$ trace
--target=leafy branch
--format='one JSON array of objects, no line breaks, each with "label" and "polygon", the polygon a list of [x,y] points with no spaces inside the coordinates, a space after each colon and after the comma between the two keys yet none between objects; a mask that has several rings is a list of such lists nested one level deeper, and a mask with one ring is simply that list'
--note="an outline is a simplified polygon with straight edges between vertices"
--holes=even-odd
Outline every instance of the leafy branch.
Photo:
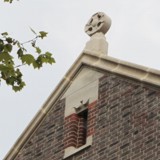
[{"label": "leafy branch", "polygon": [[[4,0],[4,2],[12,3],[14,1],[12,0]],[[18,1],[19,0],[17,0],[17,1]]]},{"label": "leafy branch", "polygon": [[[35,35],[36,36],[32,39],[28,41],[21,43],[17,40],[16,40],[9,36],[7,32],[1,33],[0,40],[0,83],[3,79],[6,83],[6,84],[12,86],[12,89],[15,91],[20,91],[25,85],[25,83],[22,78],[23,75],[20,69],[20,67],[26,65],[31,66],[29,65],[33,66],[34,69],[40,69],[43,65],[45,63],[51,64],[55,63],[55,61],[50,52],[48,52],[42,53],[42,51],[36,44],[37,40],[45,38],[47,36],[47,32],[41,31],[37,34],[32,28],[31,30]],[[34,47],[35,53],[36,51],[36,56],[33,56],[33,54],[28,53],[26,47],[25,49],[25,44],[29,44],[28,43],[30,44],[33,49]],[[17,57],[21,64],[17,65],[16,63],[15,65],[15,57],[16,59]],[[11,52],[15,52],[14,56],[11,56],[14,54]]]}]

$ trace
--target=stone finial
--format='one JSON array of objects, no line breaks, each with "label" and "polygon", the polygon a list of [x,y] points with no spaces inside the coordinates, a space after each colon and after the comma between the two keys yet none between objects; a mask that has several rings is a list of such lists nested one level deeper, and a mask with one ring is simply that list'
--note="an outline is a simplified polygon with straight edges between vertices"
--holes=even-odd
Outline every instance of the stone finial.
[{"label": "stone finial", "polygon": [[102,12],[97,12],[99,13],[94,14],[90,19],[88,23],[87,23],[85,27],[85,31],[91,38],[86,44],[85,48],[84,49],[85,52],[88,52],[96,54],[103,54],[107,55],[108,51],[108,44],[106,40],[105,35],[109,29],[111,25],[111,20],[107,15]]},{"label": "stone finial", "polygon": [[91,36],[96,33],[98,32],[102,32],[104,34],[108,31],[111,25],[111,20],[107,15],[102,12],[98,12],[92,16],[88,22],[85,27],[85,32],[90,36]]}]

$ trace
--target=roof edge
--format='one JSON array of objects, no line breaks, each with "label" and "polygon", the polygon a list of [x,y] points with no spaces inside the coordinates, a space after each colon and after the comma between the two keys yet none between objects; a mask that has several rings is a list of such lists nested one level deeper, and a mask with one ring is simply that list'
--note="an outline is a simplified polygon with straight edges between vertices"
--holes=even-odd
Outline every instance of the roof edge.
[{"label": "roof edge", "polygon": [[[155,69],[149,68],[144,66],[121,60],[108,56],[103,55],[98,55],[98,53],[92,53],[88,51],[84,51],[84,54],[88,56],[89,57],[84,59],[86,65],[87,64],[103,70],[104,70],[121,75],[132,78],[139,81],[160,87],[160,71]],[[98,60],[97,62],[97,58],[98,56]],[[92,61],[92,65],[91,63]]]},{"label": "roof edge", "polygon": [[22,133],[17,140],[13,146],[9,151],[4,158],[4,160],[10,160],[15,158],[20,150],[23,146],[26,141],[31,135],[39,125],[52,106],[55,104],[61,94],[70,83],[72,78],[74,75],[74,73],[77,73],[82,64],[81,65],[81,60],[83,53],[80,54],[80,55],[68,71],[62,79],[51,93],[45,102],[42,106],[41,108],[33,118],[29,124]]},{"label": "roof edge", "polygon": [[83,64],[99,69],[106,71],[107,71],[121,75],[135,79],[139,81],[160,87],[160,71],[139,65],[124,61],[101,54],[95,53],[85,50],[84,50],[77,59],[62,79],[55,89],[50,95],[46,101],[42,106],[42,107],[35,116],[17,140],[16,142],[5,157],[4,160],[10,160],[15,158],[20,150],[24,145],[27,140],[33,133],[42,121],[45,116],[51,108],[57,101],[59,97],[60,97],[67,87],[72,81],[72,79],[81,67]]}]

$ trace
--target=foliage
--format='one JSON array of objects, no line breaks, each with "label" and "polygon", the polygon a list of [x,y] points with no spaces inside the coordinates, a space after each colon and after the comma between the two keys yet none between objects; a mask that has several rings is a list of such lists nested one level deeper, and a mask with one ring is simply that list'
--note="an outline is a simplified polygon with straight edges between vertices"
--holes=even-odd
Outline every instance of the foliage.
[{"label": "foliage", "polygon": [[[5,84],[12,86],[13,91],[20,91],[25,85],[25,83],[22,78],[23,75],[20,69],[20,67],[24,65],[33,66],[34,69],[39,69],[44,66],[42,65],[45,63],[51,64],[55,63],[55,61],[50,52],[41,53],[43,52],[42,51],[36,44],[37,40],[45,38],[47,36],[47,32],[41,31],[37,34],[31,27],[31,31],[34,33],[35,37],[32,39],[26,42],[22,43],[9,36],[10,35],[6,32],[0,34],[0,84],[3,79],[7,83]],[[24,45],[29,43],[30,44],[33,49],[34,47],[35,53],[36,51],[36,56],[33,56],[33,54],[27,52],[26,46]],[[12,0],[4,0],[4,2],[12,3],[14,1]],[[16,57],[19,61],[21,63],[17,65],[16,61]]]},{"label": "foliage", "polygon": [[12,3],[14,1],[12,0],[4,0],[4,2],[7,2]]},{"label": "foliage", "polygon": [[[43,31],[40,31],[38,35],[32,28],[31,31],[35,34],[35,38],[33,38],[33,39],[23,43],[21,43],[17,40],[16,40],[9,36],[7,32],[1,33],[0,40],[0,81],[3,80],[9,85],[11,85],[13,90],[15,91],[19,91],[25,86],[25,82],[22,79],[23,74],[22,73],[20,69],[20,67],[24,65],[33,66],[33,68],[38,69],[40,69],[43,65],[45,63],[51,64],[56,62],[55,61],[54,58],[53,58],[51,53],[49,52],[42,53],[41,49],[36,45],[36,43],[38,39],[42,39],[47,36],[47,33]],[[28,53],[25,47],[24,47],[26,43],[30,43],[31,47],[35,49],[36,55],[37,56],[33,56],[33,54]],[[19,65],[16,65],[16,56],[20,63]]]}]

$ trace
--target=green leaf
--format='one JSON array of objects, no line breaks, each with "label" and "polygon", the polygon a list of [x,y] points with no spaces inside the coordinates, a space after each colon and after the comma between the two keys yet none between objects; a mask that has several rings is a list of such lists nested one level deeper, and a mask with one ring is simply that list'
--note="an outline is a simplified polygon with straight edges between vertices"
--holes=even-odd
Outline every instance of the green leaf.
[{"label": "green leaf", "polygon": [[38,57],[33,63],[34,64],[32,64],[35,69],[37,68],[40,69],[41,68],[43,64],[41,56],[42,58],[42,55],[41,55],[39,56]]},{"label": "green leaf", "polygon": [[6,72],[13,71],[13,68],[11,67],[9,67],[3,64],[0,64],[0,71],[5,73]]},{"label": "green leaf", "polygon": [[4,40],[0,39],[0,44],[3,44],[4,46]]},{"label": "green leaf", "polygon": [[12,45],[8,43],[7,45],[6,43],[5,47],[4,45],[5,51],[10,52],[12,51]]},{"label": "green leaf", "polygon": [[7,66],[12,67],[13,67],[14,63],[14,61],[12,60],[8,60],[8,63],[6,63]]},{"label": "green leaf", "polygon": [[7,62],[10,60],[14,59],[13,58],[8,52],[2,52],[0,55],[0,61],[4,61],[3,60]]},{"label": "green leaf", "polygon": [[32,62],[36,62],[35,61],[34,57],[30,54],[26,54],[21,57],[22,62],[28,64],[29,65],[34,63]]},{"label": "green leaf", "polygon": [[16,92],[21,90],[23,88],[18,86],[13,86],[12,89]]},{"label": "green leaf", "polygon": [[17,78],[21,78],[23,76],[19,69],[16,70]]},{"label": "green leaf", "polygon": [[4,48],[4,45],[2,44],[0,44],[0,52],[2,52]]},{"label": "green leaf", "polygon": [[12,3],[14,1],[12,0],[4,0],[4,2],[7,2]]},{"label": "green leaf", "polygon": [[48,33],[43,31],[40,31],[39,33],[41,38],[43,39],[43,38],[47,36]]},{"label": "green leaf", "polygon": [[[34,64],[35,65],[34,67],[40,68],[42,67],[43,63],[49,63],[50,64],[55,63],[55,62],[54,58],[53,58],[51,53],[49,52],[47,52],[44,54],[39,55],[36,61],[37,64],[36,63],[36,65]],[[39,67],[35,66],[38,65],[38,66]]]},{"label": "green leaf", "polygon": [[34,47],[36,48],[36,51],[39,55],[41,53],[41,49],[38,47]]},{"label": "green leaf", "polygon": [[13,39],[9,37],[7,39],[6,37],[6,41],[9,43],[12,43],[13,41]]},{"label": "green leaf", "polygon": [[18,57],[19,58],[23,56],[23,50],[21,48],[17,51]]},{"label": "green leaf", "polygon": [[6,32],[1,33],[2,36],[7,36],[9,34]]},{"label": "green leaf", "polygon": [[47,63],[48,61],[45,56],[44,54],[42,55],[41,55],[36,59],[39,61],[43,64],[43,63]]},{"label": "green leaf", "polygon": [[8,85],[12,86],[12,89],[15,91],[19,91],[25,86],[25,82],[23,82],[22,77],[23,76],[20,70],[18,69],[15,70],[14,68],[7,67],[3,65],[0,65],[1,77],[6,83]]},{"label": "green leaf", "polygon": [[17,86],[12,86],[12,89],[16,92],[22,90],[25,85],[26,85],[25,82],[21,82],[21,84]]},{"label": "green leaf", "polygon": [[31,43],[32,47],[35,47],[36,41],[34,41]]},{"label": "green leaf", "polygon": [[46,52],[45,55],[49,57],[53,56],[52,55],[52,53],[48,52]]},{"label": "green leaf", "polygon": [[38,69],[42,67],[43,63],[41,58],[39,56],[36,61],[38,68]]},{"label": "green leaf", "polygon": [[6,83],[9,85],[14,85],[14,84],[16,80],[16,78],[12,76],[6,79]]},{"label": "green leaf", "polygon": [[50,52],[46,52],[45,54],[47,59],[48,59],[48,63],[53,64],[51,63],[55,63],[55,59],[53,58],[51,53]]},{"label": "green leaf", "polygon": [[39,68],[39,66],[37,62],[35,60],[32,65],[33,65],[34,69]]}]

